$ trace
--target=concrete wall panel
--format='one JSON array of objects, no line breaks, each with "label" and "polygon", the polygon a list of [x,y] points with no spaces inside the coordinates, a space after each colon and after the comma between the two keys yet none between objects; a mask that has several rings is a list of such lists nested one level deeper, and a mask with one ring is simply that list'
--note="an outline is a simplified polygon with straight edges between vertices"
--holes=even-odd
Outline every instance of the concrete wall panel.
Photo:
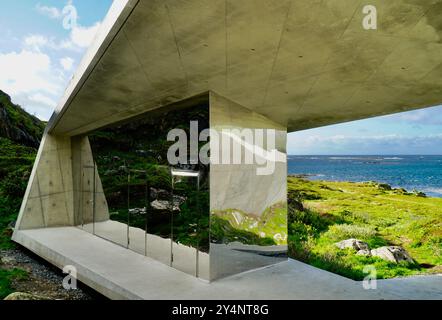
[{"label": "concrete wall panel", "polygon": [[72,196],[73,184],[71,171],[72,163],[70,138],[62,137],[57,137],[45,134],[38,153],[21,208],[16,227],[18,229],[29,229],[62,226],[70,226],[74,224],[73,213],[73,200]]},{"label": "concrete wall panel", "polygon": [[[81,214],[89,212],[92,223],[93,208],[92,203],[89,211],[82,206],[82,202],[93,199],[94,195],[92,189],[85,191],[81,189],[81,170],[84,165],[93,165],[93,158],[87,138],[73,138],[73,144],[70,137],[59,137],[45,134],[39,150],[24,198],[17,223],[17,230],[78,225],[82,223]],[[100,180],[96,171],[96,215],[100,220],[109,215]],[[80,196],[85,192],[90,192],[84,198]],[[89,179],[93,179],[93,171]],[[73,156],[76,161],[72,162]]]}]

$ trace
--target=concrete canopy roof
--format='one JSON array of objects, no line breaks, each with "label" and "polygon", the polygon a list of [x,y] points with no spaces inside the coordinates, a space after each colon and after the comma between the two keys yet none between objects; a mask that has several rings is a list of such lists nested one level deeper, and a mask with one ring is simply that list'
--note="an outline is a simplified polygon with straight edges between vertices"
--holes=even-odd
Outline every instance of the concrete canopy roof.
[{"label": "concrete canopy roof", "polygon": [[[288,127],[292,131],[442,104],[442,0],[371,0],[367,3],[354,0],[153,0],[116,0],[113,5],[94,43],[88,52],[49,123],[49,132],[71,136],[85,133],[123,119],[209,91],[213,91]],[[364,15],[361,8],[367,4],[376,6],[378,13],[378,30],[366,30],[361,26]]]}]

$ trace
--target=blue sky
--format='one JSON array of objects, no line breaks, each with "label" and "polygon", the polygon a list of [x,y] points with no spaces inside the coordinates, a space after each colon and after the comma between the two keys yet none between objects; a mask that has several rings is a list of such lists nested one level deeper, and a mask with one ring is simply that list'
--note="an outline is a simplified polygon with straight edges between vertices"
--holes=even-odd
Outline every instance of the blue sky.
[{"label": "blue sky", "polygon": [[[66,86],[97,31],[113,0],[0,0],[0,89],[11,95],[14,101],[31,113],[44,120],[49,119]],[[442,106],[426,109],[309,130],[288,134],[288,154],[410,154],[442,154]],[[67,18],[72,18],[71,6],[75,7],[77,15],[76,24],[65,24]]]},{"label": "blue sky", "polygon": [[50,0],[0,0],[0,89],[11,95],[14,102],[19,104],[29,112],[44,120],[49,119],[55,107],[80,61],[91,42],[103,19],[112,3],[112,0],[74,0],[70,1]]}]

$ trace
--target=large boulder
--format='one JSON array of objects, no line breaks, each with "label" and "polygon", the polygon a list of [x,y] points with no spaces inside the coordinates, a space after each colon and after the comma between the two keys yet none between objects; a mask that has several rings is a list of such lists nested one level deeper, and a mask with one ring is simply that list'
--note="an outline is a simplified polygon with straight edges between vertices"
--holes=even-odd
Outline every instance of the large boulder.
[{"label": "large boulder", "polygon": [[410,263],[414,263],[414,261],[405,249],[401,247],[397,246],[385,246],[375,249],[371,250],[371,255],[391,262],[398,263],[402,261],[405,261]]},{"label": "large boulder", "polygon": [[367,243],[357,239],[346,239],[348,240],[343,240],[337,243],[335,243],[336,246],[341,249],[351,248],[357,251],[364,250],[369,250],[369,247]]}]

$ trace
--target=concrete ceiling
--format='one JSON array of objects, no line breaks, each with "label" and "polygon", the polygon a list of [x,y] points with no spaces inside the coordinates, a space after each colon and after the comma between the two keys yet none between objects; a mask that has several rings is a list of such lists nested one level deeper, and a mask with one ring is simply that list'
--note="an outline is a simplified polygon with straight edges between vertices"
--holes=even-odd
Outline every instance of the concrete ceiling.
[{"label": "concrete ceiling", "polygon": [[[53,133],[71,135],[81,134],[125,118],[212,90],[244,106],[287,126],[292,131],[442,104],[442,0],[328,0],[116,0],[100,33],[78,70],[50,122],[50,129]],[[378,11],[378,30],[365,30],[362,26],[363,15],[362,8],[367,4],[375,5]]]}]

